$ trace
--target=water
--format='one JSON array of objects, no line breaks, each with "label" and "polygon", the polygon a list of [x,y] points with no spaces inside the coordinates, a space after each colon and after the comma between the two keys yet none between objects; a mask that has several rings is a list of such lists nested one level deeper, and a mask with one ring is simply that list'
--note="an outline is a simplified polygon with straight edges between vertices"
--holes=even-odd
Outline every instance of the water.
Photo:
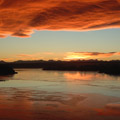
[{"label": "water", "polygon": [[120,118],[120,76],[111,76],[94,72],[90,72],[56,71],[44,71],[40,69],[16,69],[18,74],[11,76],[1,76],[0,79],[0,120],[115,120],[119,120]]}]

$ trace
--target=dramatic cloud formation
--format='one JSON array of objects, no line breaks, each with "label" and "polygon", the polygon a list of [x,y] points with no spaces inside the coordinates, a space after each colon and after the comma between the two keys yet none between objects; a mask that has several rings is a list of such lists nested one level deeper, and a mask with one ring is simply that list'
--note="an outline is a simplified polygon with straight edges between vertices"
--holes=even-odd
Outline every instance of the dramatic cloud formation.
[{"label": "dramatic cloud formation", "polygon": [[0,0],[0,37],[12,36],[25,37],[29,37],[29,35],[33,33],[34,30],[76,30],[74,31],[81,30],[90,30],[108,28],[119,28],[120,26],[120,0]]},{"label": "dramatic cloud formation", "polygon": [[76,59],[88,59],[86,58],[91,59],[98,59],[101,58],[99,59],[104,58],[115,56],[120,56],[120,52],[111,52],[107,53],[93,52],[69,52],[65,55],[67,56],[63,59],[73,60]]}]

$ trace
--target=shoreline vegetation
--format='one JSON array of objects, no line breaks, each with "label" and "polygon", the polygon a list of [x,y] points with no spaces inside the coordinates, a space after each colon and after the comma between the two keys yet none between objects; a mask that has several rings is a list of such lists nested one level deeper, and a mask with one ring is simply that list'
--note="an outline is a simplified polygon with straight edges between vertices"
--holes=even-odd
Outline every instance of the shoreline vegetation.
[{"label": "shoreline vegetation", "polygon": [[6,75],[12,75],[18,73],[16,72],[15,71],[9,64],[4,63],[0,63],[0,74],[1,76]]},{"label": "shoreline vegetation", "polygon": [[46,61],[42,60],[28,61],[22,61],[20,60],[18,61],[6,63],[10,66],[14,68],[42,68],[44,70],[51,70],[68,71],[92,71],[101,73],[105,73],[111,75],[118,75],[119,77],[120,73],[120,60],[105,61],[99,60],[84,60],[68,61],[59,61],[61,60],[56,61],[52,60]]}]

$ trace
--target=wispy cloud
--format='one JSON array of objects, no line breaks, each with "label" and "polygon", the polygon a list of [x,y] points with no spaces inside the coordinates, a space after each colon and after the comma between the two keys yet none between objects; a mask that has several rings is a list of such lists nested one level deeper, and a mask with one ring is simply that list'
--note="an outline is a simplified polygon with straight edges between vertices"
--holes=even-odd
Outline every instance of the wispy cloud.
[{"label": "wispy cloud", "polygon": [[110,57],[115,56],[120,56],[120,52],[111,52],[107,53],[95,52],[68,52],[67,54],[66,52],[66,57],[64,59],[72,60],[77,59],[101,59]]},{"label": "wispy cloud", "polygon": [[116,28],[120,27],[120,0],[0,0],[0,37],[5,37],[9,35],[11,36],[24,37],[29,37],[33,32],[33,30],[71,30],[75,31],[84,30],[92,30],[108,28]]},{"label": "wispy cloud", "polygon": [[47,60],[52,59],[56,60],[59,59],[55,57],[57,56],[56,53],[50,52],[40,52],[38,53],[27,54],[23,54],[11,55],[10,59],[9,57],[7,58],[1,58],[0,60],[9,61],[23,60],[38,60],[42,59]]},{"label": "wispy cloud", "polygon": [[28,54],[19,54],[15,56],[19,58],[16,59],[25,60],[34,60],[47,59],[45,58],[54,54],[51,52],[40,52],[42,53],[38,53]]},{"label": "wispy cloud", "polygon": [[111,52],[107,53],[97,52],[72,52],[62,53],[46,52],[38,52],[40,53],[25,54],[21,53],[23,54],[11,55],[10,57],[6,58],[0,58],[0,60],[9,61],[24,60],[41,60],[39,59],[48,60],[52,59],[55,60],[72,60],[87,59],[97,59],[106,60],[110,60],[119,59],[120,61],[120,52]]},{"label": "wispy cloud", "polygon": [[35,55],[29,54],[20,54],[16,56],[20,57],[33,57]]}]

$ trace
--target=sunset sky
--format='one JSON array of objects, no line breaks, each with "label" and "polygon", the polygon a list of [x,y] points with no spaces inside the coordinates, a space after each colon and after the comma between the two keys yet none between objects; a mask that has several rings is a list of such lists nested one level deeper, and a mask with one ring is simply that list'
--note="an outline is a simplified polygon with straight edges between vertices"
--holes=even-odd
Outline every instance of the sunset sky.
[{"label": "sunset sky", "polygon": [[60,60],[93,59],[98,59],[107,60],[120,59],[120,0],[0,0],[0,60],[8,61],[25,60],[37,60],[42,59],[47,60],[52,59],[56,60]]}]

